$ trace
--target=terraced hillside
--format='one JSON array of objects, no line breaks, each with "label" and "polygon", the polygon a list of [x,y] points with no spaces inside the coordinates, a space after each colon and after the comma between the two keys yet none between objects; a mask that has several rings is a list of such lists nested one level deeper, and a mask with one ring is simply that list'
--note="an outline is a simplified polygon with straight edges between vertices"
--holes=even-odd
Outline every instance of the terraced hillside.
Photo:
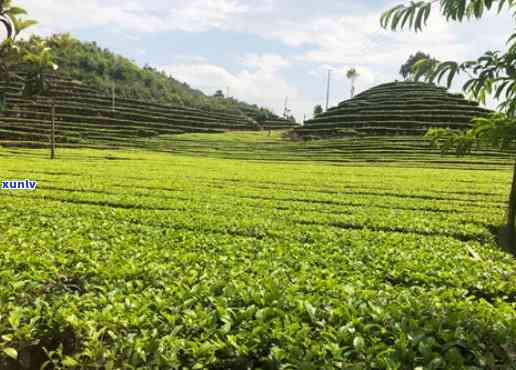
[{"label": "terraced hillside", "polygon": [[142,66],[122,55],[115,53],[97,42],[84,42],[67,33],[63,34],[55,34],[43,39],[35,35],[24,41],[19,40],[20,45],[30,48],[37,48],[37,44],[42,40],[50,47],[58,65],[60,76],[80,81],[95,89],[99,94],[110,95],[114,83],[116,85],[117,95],[122,98],[148,101],[165,105],[184,106],[203,110],[207,108],[230,110],[241,110],[248,116],[254,119],[253,115],[257,115],[264,112],[272,113],[265,108],[239,100],[233,97],[210,96],[164,71],[149,65]]},{"label": "terraced hillside", "polygon": [[[112,108],[112,98],[71,79],[55,79],[52,83],[52,92],[56,106],[56,141],[62,146],[80,146],[102,147],[137,146],[140,139],[166,134],[175,134],[187,132],[222,132],[230,130],[259,130],[257,123],[239,111],[207,110],[151,103],[133,99],[116,99],[115,109]],[[30,100],[21,96],[22,83],[8,85],[2,84],[0,87],[8,92],[8,109],[0,117],[0,145],[9,145],[39,147],[48,143],[51,114],[51,106],[47,98],[39,98]]]},{"label": "terraced hillside", "polygon": [[342,102],[337,106],[311,120],[305,122],[305,126],[296,130],[297,134],[301,136],[313,135],[318,136],[336,136],[360,133],[392,135],[417,135],[424,134],[430,127],[447,127],[461,129],[469,127],[472,118],[485,115],[491,111],[480,107],[476,102],[465,100],[462,94],[450,94],[445,88],[422,82],[403,82],[385,83],[357,95],[353,98]]}]

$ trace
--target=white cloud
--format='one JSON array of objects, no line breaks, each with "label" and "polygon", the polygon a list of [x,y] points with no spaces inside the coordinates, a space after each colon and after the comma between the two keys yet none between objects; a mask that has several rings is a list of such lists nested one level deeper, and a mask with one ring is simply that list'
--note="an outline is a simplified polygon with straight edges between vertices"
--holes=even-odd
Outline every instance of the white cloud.
[{"label": "white cloud", "polygon": [[240,58],[240,62],[243,66],[254,68],[271,73],[273,73],[283,68],[290,66],[291,62],[286,58],[280,55],[274,54],[260,54],[250,53],[252,54],[247,54]]},{"label": "white cloud", "polygon": [[121,0],[19,0],[19,4],[29,10],[30,14],[38,19],[41,23],[43,28],[49,28],[56,32],[71,31],[83,29],[89,29],[102,26],[107,26],[132,32],[150,32],[179,30],[194,32],[204,31],[215,28],[222,29],[232,29],[231,19],[269,9],[271,1],[211,0],[176,0],[172,2],[165,0],[155,0],[151,2],[140,0],[125,1]]},{"label": "white cloud", "polygon": [[28,10],[31,17],[35,17],[40,23],[42,28],[56,32],[64,32],[106,26],[112,26],[117,29],[123,29],[132,32],[151,32],[168,28],[166,19],[158,14],[153,14],[149,11],[149,7],[142,1],[130,1],[126,2],[118,1],[82,0],[20,0],[18,4]]},{"label": "white cloud", "polygon": [[[192,64],[182,64],[159,67],[178,80],[187,81],[189,85],[195,88],[203,90],[206,94],[212,94],[219,89],[225,91],[226,87],[230,87],[230,95],[240,100],[254,103],[272,108],[278,114],[283,113],[283,102],[286,96],[292,102],[298,102],[304,99],[303,95],[300,89],[292,86],[273,69],[268,65],[263,66],[255,71],[251,71],[244,69],[237,73],[232,73],[220,66],[204,63]],[[306,107],[296,106],[293,113],[298,117],[302,118]]]}]

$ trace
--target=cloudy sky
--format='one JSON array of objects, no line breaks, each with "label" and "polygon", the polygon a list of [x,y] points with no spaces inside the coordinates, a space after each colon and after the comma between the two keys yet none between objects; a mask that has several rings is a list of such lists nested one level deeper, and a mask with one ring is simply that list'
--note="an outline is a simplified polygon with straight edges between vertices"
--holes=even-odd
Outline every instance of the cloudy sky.
[{"label": "cloudy sky", "polygon": [[345,70],[354,66],[361,75],[357,82],[357,90],[361,91],[377,84],[397,80],[400,66],[409,56],[419,50],[429,53],[441,60],[465,60],[477,57],[488,49],[503,50],[506,37],[515,25],[508,11],[501,15],[491,14],[480,21],[473,21],[463,24],[448,24],[435,12],[423,33],[415,34],[411,31],[393,32],[380,29],[379,22],[381,13],[393,6],[409,0],[341,0],[337,1],[285,0],[17,0],[40,24],[33,32],[46,35],[57,32],[67,32],[84,41],[96,41],[100,45],[130,58],[140,65],[148,64],[166,71],[175,78],[211,94],[220,89],[239,99],[269,107],[278,113],[282,113],[285,97],[298,120],[311,116],[315,104],[324,105],[327,69],[333,69],[330,106],[349,97],[350,83],[345,77]]}]

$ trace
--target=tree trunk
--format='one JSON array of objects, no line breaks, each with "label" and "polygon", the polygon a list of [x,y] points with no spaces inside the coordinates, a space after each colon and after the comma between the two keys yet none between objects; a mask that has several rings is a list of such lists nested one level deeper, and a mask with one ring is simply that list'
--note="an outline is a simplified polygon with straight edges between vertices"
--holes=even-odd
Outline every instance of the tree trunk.
[{"label": "tree trunk", "polygon": [[507,223],[509,235],[510,247],[511,251],[516,255],[516,161],[515,159],[513,171],[513,176],[508,208],[507,213]]},{"label": "tree trunk", "polygon": [[55,104],[54,100],[52,100],[51,105],[51,127],[50,144],[51,148],[50,159],[53,160],[55,159]]}]

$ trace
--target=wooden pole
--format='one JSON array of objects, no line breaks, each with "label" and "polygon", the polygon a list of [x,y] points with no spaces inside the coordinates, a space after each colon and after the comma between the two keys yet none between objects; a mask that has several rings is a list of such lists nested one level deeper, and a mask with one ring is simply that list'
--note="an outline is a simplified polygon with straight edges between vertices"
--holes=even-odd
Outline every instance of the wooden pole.
[{"label": "wooden pole", "polygon": [[516,161],[515,159],[513,171],[513,176],[508,208],[507,213],[507,223],[509,234],[510,247],[511,251],[516,255]]},{"label": "wooden pole", "polygon": [[116,97],[115,86],[115,82],[113,82],[112,89],[112,111],[115,112],[116,108]]},{"label": "wooden pole", "polygon": [[53,160],[56,158],[55,153],[55,103],[53,98],[51,101],[51,127],[50,144],[51,148],[50,159]]}]

